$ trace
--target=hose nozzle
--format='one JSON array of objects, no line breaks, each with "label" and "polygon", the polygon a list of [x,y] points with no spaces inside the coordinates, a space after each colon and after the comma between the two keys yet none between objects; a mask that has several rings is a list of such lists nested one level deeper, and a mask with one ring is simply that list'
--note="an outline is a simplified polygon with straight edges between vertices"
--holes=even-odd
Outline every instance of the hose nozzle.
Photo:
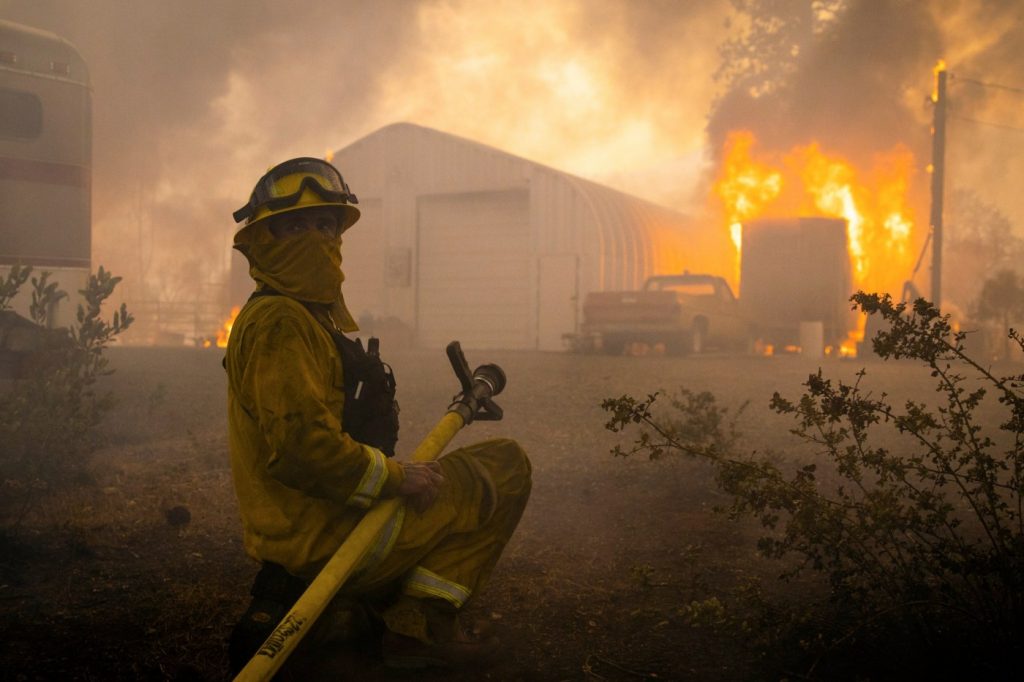
[{"label": "hose nozzle", "polygon": [[448,411],[455,411],[462,415],[467,425],[475,419],[486,420],[500,420],[503,415],[502,409],[490,399],[504,390],[507,382],[506,375],[497,364],[487,364],[477,367],[471,374],[459,341],[452,341],[446,348],[447,355],[460,382],[462,391],[454,397]]}]

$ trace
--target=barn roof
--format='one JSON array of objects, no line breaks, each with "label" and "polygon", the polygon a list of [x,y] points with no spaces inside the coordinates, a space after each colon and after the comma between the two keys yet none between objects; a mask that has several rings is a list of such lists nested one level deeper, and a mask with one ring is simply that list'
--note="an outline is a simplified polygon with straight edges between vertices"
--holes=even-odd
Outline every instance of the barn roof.
[{"label": "barn roof", "polygon": [[398,135],[414,135],[428,137],[486,156],[497,157],[561,177],[589,199],[597,211],[622,211],[621,205],[628,206],[630,211],[636,214],[650,213],[663,218],[670,216],[680,219],[687,218],[682,213],[598,183],[510,153],[495,147],[476,141],[432,128],[408,122],[397,122],[385,126],[354,142],[338,152],[340,154],[364,145],[372,145],[379,138]]},{"label": "barn roof", "polygon": [[341,169],[347,180],[352,174],[354,189],[366,185],[380,187],[387,183],[385,174],[398,172],[399,159],[416,159],[416,172],[431,179],[410,178],[412,182],[429,182],[431,186],[422,188],[425,193],[440,191],[473,191],[472,183],[482,187],[501,178],[517,177],[534,185],[544,183],[557,194],[572,195],[572,203],[589,216],[586,240],[596,244],[595,249],[601,255],[596,264],[594,285],[600,287],[637,287],[650,274],[678,271],[684,266],[694,267],[697,263],[682,261],[700,250],[694,246],[704,239],[693,220],[687,215],[618,190],[472,140],[413,123],[401,122],[384,126],[336,152],[355,167]]}]

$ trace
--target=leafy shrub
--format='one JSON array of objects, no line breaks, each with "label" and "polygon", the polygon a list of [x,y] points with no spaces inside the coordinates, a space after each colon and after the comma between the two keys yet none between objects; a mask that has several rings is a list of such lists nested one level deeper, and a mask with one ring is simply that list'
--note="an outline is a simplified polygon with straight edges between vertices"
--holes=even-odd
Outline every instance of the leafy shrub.
[{"label": "leafy shrub", "polygon": [[[639,401],[629,396],[603,401],[611,416],[605,427],[616,432],[635,424],[641,429],[630,449],[614,448],[615,455],[646,454],[653,458],[680,453],[710,461],[717,485],[732,500],[721,511],[758,520],[766,531],[757,546],[765,557],[795,559],[783,576],[787,580],[808,571],[827,578],[831,600],[813,613],[772,614],[771,623],[791,625],[776,644],[806,651],[812,675],[823,657],[855,659],[857,646],[884,646],[906,666],[934,665],[937,670],[965,652],[994,655],[960,658],[992,673],[1024,640],[1024,376],[997,376],[964,353],[965,332],[954,332],[947,317],[925,300],[895,304],[890,297],[860,292],[851,299],[866,313],[882,316],[886,328],[871,341],[876,354],[885,359],[921,361],[936,382],[937,404],[910,399],[897,408],[884,393],[876,397],[864,388],[866,370],[861,370],[852,384],[827,379],[820,370],[808,378],[803,396],[793,402],[776,393],[770,403],[773,410],[796,420],[792,433],[816,447],[816,462],[786,467],[763,455],[742,456],[736,452],[735,422],[710,394],[681,391],[670,418],[654,416],[658,393]],[[681,609],[696,621],[729,622],[723,602],[716,596]],[[978,409],[994,397],[1003,416],[997,427],[983,422]],[[1011,328],[1008,337],[1024,348],[1024,340]],[[732,619],[749,627],[751,620],[745,613]],[[879,443],[892,443],[897,433],[898,451]],[[879,429],[887,430],[888,440],[875,437]],[[873,665],[863,657],[855,666]]]},{"label": "leafy shrub", "polygon": [[[85,303],[78,305],[75,325],[66,328],[46,329],[45,324],[54,304],[66,296],[49,278],[49,272],[31,278],[32,296],[30,315],[36,326],[32,331],[32,350],[22,354],[21,369],[17,377],[5,383],[0,402],[0,476],[4,491],[4,525],[16,525],[46,491],[66,486],[80,480],[97,442],[97,427],[112,404],[112,395],[96,391],[96,379],[111,372],[102,352],[114,338],[128,328],[133,319],[123,303],[109,322],[101,317],[101,307],[121,280],[100,267],[80,293]],[[0,284],[0,311],[8,309],[11,300],[30,277],[33,269],[14,267]],[[20,324],[30,327],[23,319]]]}]

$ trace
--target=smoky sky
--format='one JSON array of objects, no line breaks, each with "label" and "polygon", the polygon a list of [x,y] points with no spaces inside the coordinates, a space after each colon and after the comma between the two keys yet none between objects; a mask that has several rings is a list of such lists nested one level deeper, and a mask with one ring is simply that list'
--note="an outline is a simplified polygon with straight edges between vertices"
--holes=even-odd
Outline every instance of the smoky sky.
[{"label": "smoky sky", "polygon": [[[89,65],[93,89],[94,125],[94,260],[127,275],[122,293],[139,300],[201,295],[198,290],[220,277],[226,262],[231,210],[245,201],[247,188],[278,155],[322,155],[327,148],[346,139],[324,139],[311,146],[317,130],[345,131],[344,120],[359,121],[371,100],[376,64],[389,60],[395,47],[407,42],[415,18],[403,3],[359,3],[339,8],[331,3],[288,3],[237,1],[201,2],[16,0],[0,4],[1,17],[54,32],[76,45]],[[234,74],[241,74],[260,87],[241,112],[231,106],[238,80]]]},{"label": "smoky sky", "polygon": [[[711,114],[708,130],[712,147],[719,150],[727,132],[740,128],[751,129],[766,148],[785,149],[818,138],[846,153],[909,142],[920,150],[929,133],[915,124],[917,112],[907,108],[902,95],[905,88],[917,82],[920,88],[927,88],[932,67],[942,51],[936,29],[925,4],[884,0],[854,3],[836,20],[815,36],[808,31],[789,37],[797,53],[791,60],[792,73],[771,92],[759,96],[740,86],[729,92]],[[770,63],[767,78],[777,78],[778,65]]]},{"label": "smoky sky", "polygon": [[[766,49],[770,69],[761,77],[737,77],[711,109],[708,121],[709,152],[716,156],[730,130],[753,130],[763,150],[781,152],[812,141],[859,164],[869,165],[873,154],[902,145],[914,151],[918,172],[916,191],[919,201],[927,199],[928,183],[926,168],[932,157],[931,138],[933,67],[940,58],[946,61],[949,73],[946,166],[947,187],[974,191],[1019,222],[1024,219],[1024,209],[1015,190],[1024,182],[1024,117],[1021,113],[1024,96],[1010,90],[972,85],[964,80],[967,76],[997,84],[1024,85],[1024,2],[1017,0],[999,2],[876,0],[853,0],[842,4],[832,21],[821,22],[816,32],[807,25],[765,42],[783,47],[782,58]],[[826,4],[779,0],[745,3],[772,13],[812,23],[811,6]],[[767,80],[774,86],[763,93],[756,88]]]},{"label": "smoky sky", "polygon": [[[714,162],[729,129],[751,128],[765,148],[781,150],[819,138],[825,148],[854,156],[900,143],[910,146],[922,167],[928,161],[931,67],[944,56],[952,73],[1022,86],[1022,2],[884,0],[799,3],[776,0],[694,2],[601,0],[471,2],[467,0],[401,0],[289,3],[256,1],[0,0],[0,17],[55,32],[76,44],[91,69],[94,99],[94,260],[126,276],[123,296],[132,299],[202,299],[224,281],[233,226],[229,213],[245,201],[253,183],[268,166],[294,155],[322,156],[395,121],[409,121],[461,135],[687,212],[705,203],[699,181],[714,176]],[[984,188],[985,197],[1021,223],[1024,216],[1016,188],[1023,182],[1021,134],[951,121],[950,182]],[[749,77],[727,82],[714,77],[729,56],[721,47],[746,27],[743,10],[812,14],[822,7],[839,7],[831,21],[807,22],[787,38],[800,45],[778,72],[766,74],[776,88],[752,96]],[[961,84],[951,86],[954,106],[965,116],[1024,127],[1014,93]]]},{"label": "smoky sky", "polygon": [[[691,43],[704,24],[721,25],[712,12],[720,2],[684,9],[671,2],[454,3],[409,1],[288,3],[257,1],[0,0],[1,17],[58,33],[77,46],[90,67],[94,94],[94,260],[126,273],[125,296],[145,299],[190,297],[223,276],[233,229],[229,213],[244,202],[254,181],[268,166],[292,155],[322,156],[394,121],[409,120],[459,134],[592,177],[613,166],[608,152],[594,159],[589,149],[607,147],[609,135],[621,138],[615,148],[625,154],[661,144],[659,126],[678,125],[683,107],[654,106],[658,93],[685,80],[689,66],[706,71],[712,52],[669,40],[666,19]],[[687,137],[678,139],[681,148],[699,134],[704,110],[690,108]],[[658,75],[658,53],[677,56]],[[689,90],[680,87],[674,96],[685,100]],[[701,79],[689,87],[711,91]],[[628,171],[635,158],[613,167]],[[661,42],[650,37],[661,30]]]}]

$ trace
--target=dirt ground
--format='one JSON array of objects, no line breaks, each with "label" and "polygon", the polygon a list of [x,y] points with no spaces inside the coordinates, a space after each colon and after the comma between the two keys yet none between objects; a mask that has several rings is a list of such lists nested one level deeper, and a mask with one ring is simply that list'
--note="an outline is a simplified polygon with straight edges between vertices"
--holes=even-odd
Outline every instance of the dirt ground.
[{"label": "dirt ground", "polygon": [[[714,353],[701,357],[613,357],[534,352],[468,351],[470,366],[495,361],[505,369],[510,385],[498,400],[506,414],[502,423],[475,423],[458,435],[454,445],[501,435],[518,439],[534,464],[534,493],[521,524],[486,589],[470,605],[473,616],[493,622],[505,647],[501,658],[489,672],[399,674],[387,672],[370,651],[343,651],[330,660],[295,660],[293,679],[612,680],[736,680],[764,678],[765,666],[742,643],[687,624],[679,609],[686,604],[735,583],[740,574],[774,577],[780,568],[756,557],[757,528],[713,514],[710,508],[724,501],[713,489],[707,467],[698,462],[612,458],[608,450],[623,440],[605,430],[601,399],[681,387],[712,390],[724,406],[752,402],[741,424],[747,449],[774,450],[786,457],[803,458],[810,452],[786,432],[791,423],[767,410],[773,390],[797,398],[801,382],[818,366],[794,355],[769,358]],[[104,429],[105,445],[95,458],[95,484],[51,500],[0,553],[0,677],[6,680],[67,679],[226,679],[226,636],[245,606],[256,565],[244,555],[228,463],[225,427],[225,377],[217,350],[116,348],[109,351],[116,373],[105,382],[119,400]],[[458,386],[442,350],[389,353],[397,376],[402,413],[400,452],[408,453],[441,415]],[[910,364],[868,363],[871,384],[897,395],[932,395],[927,373]],[[826,359],[822,363],[828,376],[850,379],[865,362]],[[166,512],[178,506],[189,510],[188,524],[172,525]],[[814,585],[785,587],[799,592]]]}]

